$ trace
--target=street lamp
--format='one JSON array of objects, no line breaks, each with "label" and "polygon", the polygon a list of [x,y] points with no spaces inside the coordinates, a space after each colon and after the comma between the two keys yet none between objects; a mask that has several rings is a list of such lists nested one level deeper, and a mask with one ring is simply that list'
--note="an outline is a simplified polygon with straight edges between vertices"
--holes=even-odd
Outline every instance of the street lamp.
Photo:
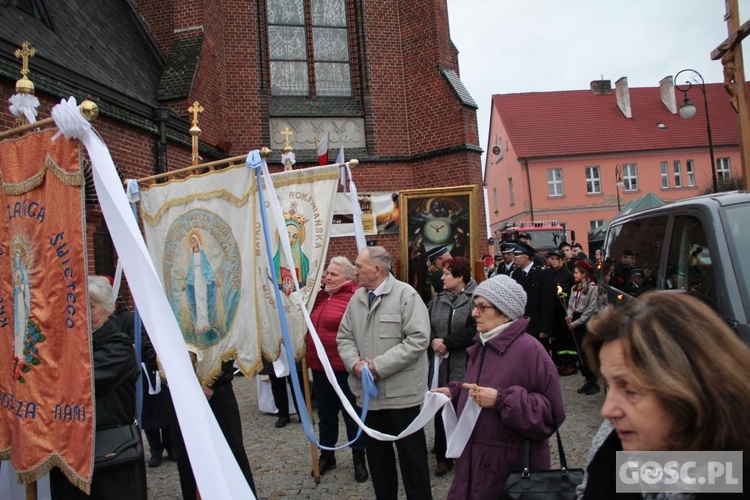
[{"label": "street lamp", "polygon": [[681,86],[676,83],[680,74],[684,72],[692,72],[700,79],[701,89],[704,99],[704,104],[707,127],[709,149],[710,155],[713,189],[714,193],[718,192],[718,187],[714,155],[711,126],[710,124],[707,98],[705,86],[705,82],[701,74],[697,71],[693,69],[683,69],[676,74],[674,80],[676,89],[683,92],[684,97],[683,102],[679,110],[679,114],[686,119],[692,118],[696,112],[696,107],[690,100],[687,95],[689,91],[693,86],[693,82],[686,80],[685,85]]},{"label": "street lamp", "polygon": [[621,210],[620,189],[625,187],[625,184],[622,178],[621,172],[621,168],[620,164],[615,165],[616,183],[617,200],[618,210],[618,214]]}]

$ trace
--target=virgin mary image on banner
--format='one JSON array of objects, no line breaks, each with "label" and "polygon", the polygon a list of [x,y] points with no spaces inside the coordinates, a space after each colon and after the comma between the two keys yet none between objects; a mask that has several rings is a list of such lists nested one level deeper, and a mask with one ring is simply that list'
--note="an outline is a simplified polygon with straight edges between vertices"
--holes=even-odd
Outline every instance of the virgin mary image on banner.
[{"label": "virgin mary image on banner", "polygon": [[196,230],[189,234],[189,244],[190,250],[189,255],[190,261],[187,268],[185,283],[182,288],[185,293],[188,304],[190,318],[192,323],[193,331],[198,335],[204,334],[212,328],[218,329],[217,310],[217,296],[219,285],[213,268],[201,246],[202,238]]},{"label": "virgin mary image on banner", "polygon": [[[305,226],[307,219],[301,214],[297,212],[296,203],[292,203],[290,210],[288,212],[284,212],[285,224],[290,244],[294,267],[296,270],[296,275],[300,288],[304,287],[310,270],[309,259],[302,249],[302,245],[305,240]],[[280,244],[280,240],[277,235],[277,249],[273,259],[275,272],[282,292],[289,296],[294,290],[294,285],[292,277],[292,267],[287,263]]]},{"label": "virgin mary image on banner", "polygon": [[30,308],[30,289],[27,265],[27,261],[29,249],[18,240],[14,242],[12,251],[13,253],[12,265],[13,287],[14,333],[14,355],[19,358],[23,357],[24,344],[27,331],[27,325]]}]

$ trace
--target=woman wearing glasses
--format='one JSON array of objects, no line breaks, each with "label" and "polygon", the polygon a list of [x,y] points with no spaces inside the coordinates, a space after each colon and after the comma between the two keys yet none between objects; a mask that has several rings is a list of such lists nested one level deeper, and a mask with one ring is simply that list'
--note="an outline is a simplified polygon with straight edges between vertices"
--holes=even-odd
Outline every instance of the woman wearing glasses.
[{"label": "woman wearing glasses", "polygon": [[541,344],[525,332],[530,318],[523,316],[526,303],[526,294],[521,286],[510,277],[499,275],[483,282],[476,289],[473,296],[472,313],[478,333],[473,346],[467,349],[468,364],[464,382],[451,382],[447,386],[435,390],[452,398],[460,416],[467,404],[477,404],[481,410],[469,440],[455,465],[455,475],[447,498],[496,498],[504,489],[506,480],[511,471],[523,468],[525,440],[530,442],[530,465],[533,470],[549,469],[551,465],[548,437],[554,432],[554,420],[560,425],[566,417],[556,367]]}]

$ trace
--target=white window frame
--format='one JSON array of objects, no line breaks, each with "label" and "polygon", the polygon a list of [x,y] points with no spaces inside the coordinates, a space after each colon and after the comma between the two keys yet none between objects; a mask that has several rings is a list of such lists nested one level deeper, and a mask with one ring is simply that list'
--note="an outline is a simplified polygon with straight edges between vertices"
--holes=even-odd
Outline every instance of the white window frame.
[{"label": "white window frame", "polygon": [[731,177],[731,161],[729,157],[725,157],[721,158],[717,158],[717,163],[716,170],[717,180],[721,182],[727,180]]},{"label": "white window frame", "polygon": [[674,160],[673,165],[674,183],[676,188],[679,188],[683,187],[682,181],[682,177],[681,164],[680,160]]},{"label": "white window frame", "polygon": [[633,163],[627,163],[623,164],[622,179],[624,183],[624,191],[628,192],[637,191],[639,190],[638,182],[637,169],[637,164]]},{"label": "white window frame", "polygon": [[596,166],[586,166],[585,169],[586,180],[587,194],[601,194],[601,181],[600,168],[597,164]]},{"label": "white window frame", "polygon": [[562,173],[562,168],[547,168],[548,190],[548,197],[559,197],[564,196]]},{"label": "white window frame", "polygon": [[669,166],[668,161],[660,161],[662,189],[669,189]]},{"label": "white window frame", "polygon": [[691,159],[686,159],[686,170],[688,185],[688,187],[695,187],[695,172],[694,161]]},{"label": "white window frame", "polygon": [[590,220],[590,230],[594,230],[599,228],[603,226],[605,222],[605,220],[601,219],[597,219],[595,220]]}]

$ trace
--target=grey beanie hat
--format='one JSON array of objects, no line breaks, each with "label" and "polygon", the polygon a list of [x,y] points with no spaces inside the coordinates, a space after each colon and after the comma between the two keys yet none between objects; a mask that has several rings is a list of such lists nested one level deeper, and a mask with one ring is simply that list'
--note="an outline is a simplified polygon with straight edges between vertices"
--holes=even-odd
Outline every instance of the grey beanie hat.
[{"label": "grey beanie hat", "polygon": [[474,297],[479,296],[483,297],[504,314],[512,321],[524,315],[525,308],[527,300],[527,295],[522,286],[513,279],[506,275],[498,275],[484,281],[478,285],[474,292]]}]

